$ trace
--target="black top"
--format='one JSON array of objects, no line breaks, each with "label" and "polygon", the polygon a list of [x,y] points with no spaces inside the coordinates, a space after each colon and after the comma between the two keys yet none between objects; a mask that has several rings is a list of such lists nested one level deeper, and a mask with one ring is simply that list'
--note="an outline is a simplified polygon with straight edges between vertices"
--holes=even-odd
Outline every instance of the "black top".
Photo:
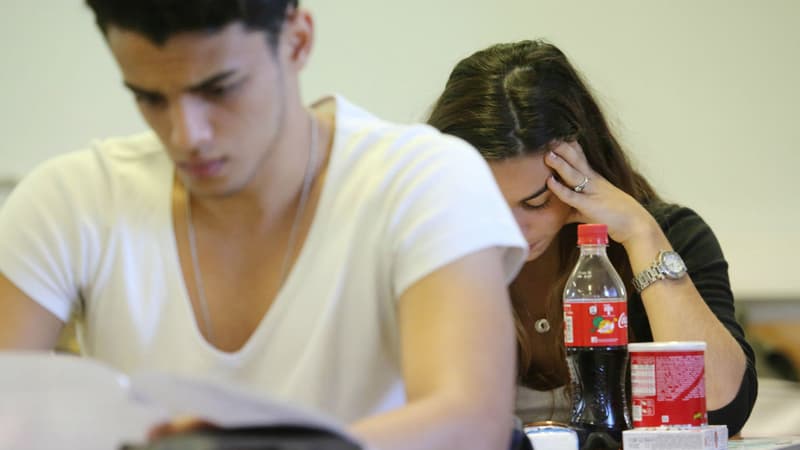
[{"label": "black top", "polygon": [[[661,227],[674,250],[680,254],[686,265],[690,276],[696,288],[710,309],[741,346],[747,360],[747,366],[737,395],[729,404],[720,409],[708,412],[709,424],[727,425],[730,436],[739,432],[744,425],[752,410],[757,394],[758,387],[754,353],[745,338],[743,329],[736,320],[733,295],[730,288],[728,273],[728,264],[723,255],[720,245],[710,227],[691,209],[675,205],[658,202],[647,207]],[[645,342],[653,340],[649,322],[640,297],[636,292],[630,292],[628,305],[630,331],[636,341]],[[679,311],[674,319],[679,320]]]}]

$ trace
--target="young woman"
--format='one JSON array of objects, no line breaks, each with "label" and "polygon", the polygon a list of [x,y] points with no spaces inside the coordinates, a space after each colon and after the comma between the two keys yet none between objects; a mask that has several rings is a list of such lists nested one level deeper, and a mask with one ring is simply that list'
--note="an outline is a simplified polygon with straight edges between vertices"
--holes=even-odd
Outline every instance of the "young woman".
[{"label": "young woman", "polygon": [[[530,258],[511,287],[519,346],[517,413],[526,421],[564,418],[568,411],[566,396],[551,392],[547,396],[536,393],[564,387],[568,379],[562,341],[561,292],[577,257],[576,223],[606,223],[612,240],[608,254],[626,283],[629,294],[630,341],[702,340],[706,342],[706,387],[710,423],[727,425],[731,434],[737,433],[748,417],[756,397],[757,384],[753,353],[735,316],[726,263],[712,230],[693,210],[663,201],[649,184],[631,165],[587,86],[559,48],[541,41],[525,41],[496,45],[472,55],[457,64],[431,114],[429,124],[472,143],[488,161],[503,194],[530,246]],[[665,262],[673,269],[668,277],[659,274]]]}]

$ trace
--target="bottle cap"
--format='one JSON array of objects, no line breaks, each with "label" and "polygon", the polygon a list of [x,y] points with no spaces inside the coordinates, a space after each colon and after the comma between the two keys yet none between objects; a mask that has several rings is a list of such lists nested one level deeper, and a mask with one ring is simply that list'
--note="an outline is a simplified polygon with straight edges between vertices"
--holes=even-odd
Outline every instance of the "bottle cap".
[{"label": "bottle cap", "polygon": [[607,245],[608,243],[607,224],[580,224],[578,227],[578,245]]}]

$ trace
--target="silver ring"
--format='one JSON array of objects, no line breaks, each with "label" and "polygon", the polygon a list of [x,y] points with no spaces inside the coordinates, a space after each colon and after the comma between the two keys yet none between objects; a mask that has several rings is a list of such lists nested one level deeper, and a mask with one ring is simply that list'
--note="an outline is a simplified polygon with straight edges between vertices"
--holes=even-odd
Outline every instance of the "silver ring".
[{"label": "silver ring", "polygon": [[535,322],[534,326],[537,333],[542,334],[546,333],[551,329],[550,324],[548,320],[544,318],[541,318]]},{"label": "silver ring", "polygon": [[584,177],[583,181],[574,187],[573,186],[573,191],[577,192],[578,193],[582,193],[585,189],[589,181],[589,177],[584,176]]}]

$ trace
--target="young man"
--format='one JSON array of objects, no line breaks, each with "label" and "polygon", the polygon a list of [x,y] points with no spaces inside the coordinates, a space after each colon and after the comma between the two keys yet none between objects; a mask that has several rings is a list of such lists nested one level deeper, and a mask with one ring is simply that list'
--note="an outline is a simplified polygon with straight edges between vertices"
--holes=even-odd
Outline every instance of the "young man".
[{"label": "young man", "polygon": [[380,449],[504,448],[510,435],[514,371],[513,326],[506,286],[524,260],[526,244],[479,154],[458,140],[440,135],[427,126],[400,126],[381,121],[338,97],[321,100],[309,110],[302,104],[297,79],[313,46],[312,16],[290,0],[201,0],[173,2],[154,0],[89,0],[109,48],[153,133],[101,142],[89,149],[56,158],[34,171],[19,185],[0,212],[0,346],[9,349],[52,349],[63,323],[76,308],[84,315],[82,351],[123,370],[156,369],[237,380],[267,394],[323,411],[351,424],[353,433]]}]

